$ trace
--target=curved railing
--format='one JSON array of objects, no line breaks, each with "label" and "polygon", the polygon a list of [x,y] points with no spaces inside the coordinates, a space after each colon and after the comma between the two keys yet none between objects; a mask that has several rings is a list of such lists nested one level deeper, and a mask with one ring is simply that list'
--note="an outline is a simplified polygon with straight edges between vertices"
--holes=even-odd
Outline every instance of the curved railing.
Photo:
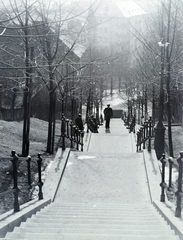
[{"label": "curved railing", "polygon": [[[19,196],[22,191],[20,184],[20,180],[19,176],[21,168],[21,163],[26,161],[27,165],[27,173],[24,173],[25,169],[21,172],[28,178],[21,184],[22,186],[23,183],[24,189],[26,185],[30,192],[34,189],[35,186],[39,186],[38,197],[39,200],[43,199],[42,187],[43,185],[41,178],[41,172],[42,162],[43,160],[40,154],[38,154],[37,165],[37,169],[38,179],[32,178],[33,174],[36,175],[36,172],[32,173],[31,170],[31,158],[30,156],[24,157],[19,157],[14,150],[13,152],[12,150],[11,157],[7,158],[3,158],[3,160],[10,160],[12,163],[12,173],[11,173],[13,180],[13,184],[12,189],[10,189],[6,191],[0,193],[0,198],[5,198],[8,194],[13,194],[13,197],[11,201],[15,203],[13,203],[14,212],[18,212],[20,209],[20,201]],[[11,183],[10,186],[11,188]]]},{"label": "curved railing", "polygon": [[[166,158],[165,154],[164,153],[160,159],[161,165],[162,163],[161,170],[161,177],[162,177],[160,185],[161,189],[161,193],[160,200],[161,202],[165,202],[165,190],[169,191],[169,192],[173,193],[176,198],[176,203],[175,216],[177,217],[181,217],[182,205],[183,189],[182,185],[183,169],[183,152],[180,152],[180,157],[177,159],[173,159],[172,157]],[[174,181],[174,187],[173,185],[172,178],[173,172],[173,168],[174,166],[176,170],[177,168],[176,174],[177,180],[177,184],[176,185]],[[168,165],[168,182],[167,184],[165,178],[166,172],[166,165]]]}]

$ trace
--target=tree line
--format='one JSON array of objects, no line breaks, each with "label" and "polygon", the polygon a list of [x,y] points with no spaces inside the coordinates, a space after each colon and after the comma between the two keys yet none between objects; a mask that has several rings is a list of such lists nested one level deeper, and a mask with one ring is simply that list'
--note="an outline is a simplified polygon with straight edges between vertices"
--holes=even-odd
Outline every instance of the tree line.
[{"label": "tree line", "polygon": [[[70,6],[69,13],[63,16],[64,2],[56,3],[55,8],[51,8],[51,1],[47,4],[40,1],[16,0],[1,2],[0,49],[1,55],[0,60],[1,82],[3,86],[1,92],[3,97],[2,101],[7,102],[13,110],[22,100],[23,114],[23,127],[22,156],[28,155],[29,149],[29,141],[30,121],[31,115],[48,121],[48,135],[46,152],[53,153],[56,118],[60,118],[62,113],[73,120],[77,114],[82,111],[82,106],[85,105],[87,114],[91,114],[94,110],[97,114],[103,105],[104,90],[110,90],[111,96],[114,89],[118,89],[119,97],[121,92],[126,94],[128,99],[133,99],[137,104],[144,105],[144,116],[152,115],[155,123],[157,119],[157,113],[160,107],[159,103],[161,84],[160,79],[163,78],[163,96],[162,101],[163,111],[163,120],[168,122],[170,152],[173,156],[171,144],[171,122],[182,121],[182,35],[183,31],[182,24],[183,3],[179,0],[153,0],[147,8],[147,15],[127,18],[121,27],[126,28],[129,39],[129,45],[125,44],[118,52],[113,46],[103,48],[97,44],[96,30],[98,25],[96,12],[100,1],[96,1],[83,11],[85,17],[80,25],[77,19],[82,15],[82,10],[74,16],[70,13],[75,11],[75,5]],[[80,45],[80,39],[83,34],[88,37],[87,45]],[[69,28],[65,29],[65,25],[70,22]],[[137,20],[141,18],[141,23],[137,24]]]}]

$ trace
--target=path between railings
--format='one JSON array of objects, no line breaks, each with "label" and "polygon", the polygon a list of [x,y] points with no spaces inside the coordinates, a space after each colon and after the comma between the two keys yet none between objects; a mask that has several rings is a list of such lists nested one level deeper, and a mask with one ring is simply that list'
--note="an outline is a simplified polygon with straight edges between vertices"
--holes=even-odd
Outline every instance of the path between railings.
[{"label": "path between railings", "polygon": [[130,134],[124,125],[124,122],[120,119],[111,119],[110,130],[106,130],[104,125],[99,127],[99,133],[92,133],[90,137],[91,137],[88,147],[84,149],[84,152],[71,151],[70,154],[66,169],[56,196],[56,202],[90,202],[97,203],[95,202],[112,203],[149,203],[151,202],[143,157],[143,152],[136,153],[134,133]]},{"label": "path between railings", "polygon": [[159,166],[154,149],[149,153],[146,148],[142,151],[136,153],[136,135],[133,133],[129,133],[128,129],[124,126],[124,122],[120,119],[112,119],[110,130],[106,131],[104,125],[99,127],[99,133],[90,133],[85,136],[85,142],[84,152],[71,151],[62,181],[59,187],[55,201],[58,203],[88,203],[127,204],[125,203],[134,204],[152,203],[156,208],[182,239],[183,239],[182,223],[182,219],[176,219],[172,210],[175,207],[166,200],[166,204],[160,202],[160,186],[161,176]]}]

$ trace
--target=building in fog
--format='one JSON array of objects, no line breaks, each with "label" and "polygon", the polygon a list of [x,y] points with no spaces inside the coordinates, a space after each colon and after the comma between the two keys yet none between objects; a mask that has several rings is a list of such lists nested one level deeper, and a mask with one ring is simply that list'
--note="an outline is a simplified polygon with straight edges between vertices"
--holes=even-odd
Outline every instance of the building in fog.
[{"label": "building in fog", "polygon": [[69,34],[71,38],[76,39],[76,34],[78,34],[78,40],[80,43],[86,47],[92,47],[92,49],[97,49],[101,51],[108,51],[111,55],[115,55],[117,53],[123,53],[125,52],[129,55],[130,52],[134,52],[137,47],[138,49],[138,40],[133,34],[138,28],[138,31],[142,31],[144,24],[144,19],[148,13],[143,8],[134,1],[129,0],[127,1],[118,1],[103,0],[101,1],[96,1],[92,5],[90,0],[87,6],[87,1],[74,1],[68,10],[64,13],[67,17],[68,21],[65,21],[65,33]]}]

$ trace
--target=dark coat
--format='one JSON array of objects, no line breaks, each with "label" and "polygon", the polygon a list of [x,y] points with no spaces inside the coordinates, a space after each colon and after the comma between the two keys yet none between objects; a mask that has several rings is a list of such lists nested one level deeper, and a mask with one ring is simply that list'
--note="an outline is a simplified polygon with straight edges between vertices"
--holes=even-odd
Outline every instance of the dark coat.
[{"label": "dark coat", "polygon": [[113,117],[113,112],[112,108],[108,107],[104,109],[104,111],[105,119],[109,119]]},{"label": "dark coat", "polygon": [[81,116],[78,116],[75,120],[75,125],[80,129],[78,130],[83,130],[84,129],[83,122]]}]

